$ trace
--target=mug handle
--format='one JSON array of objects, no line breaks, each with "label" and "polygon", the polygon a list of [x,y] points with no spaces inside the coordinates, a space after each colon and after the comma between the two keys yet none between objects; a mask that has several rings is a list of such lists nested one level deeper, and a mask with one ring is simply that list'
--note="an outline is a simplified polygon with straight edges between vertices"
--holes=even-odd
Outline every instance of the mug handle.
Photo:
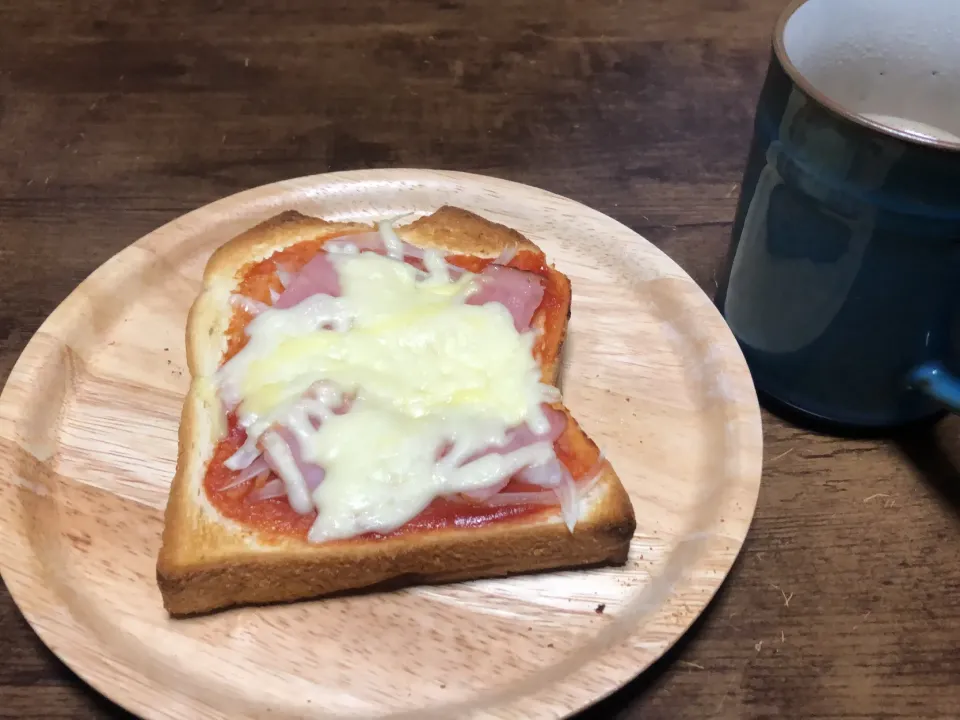
[{"label": "mug handle", "polygon": [[938,361],[931,361],[922,364],[913,369],[908,376],[909,384],[937,400],[955,412],[960,413],[960,378],[952,374]]}]

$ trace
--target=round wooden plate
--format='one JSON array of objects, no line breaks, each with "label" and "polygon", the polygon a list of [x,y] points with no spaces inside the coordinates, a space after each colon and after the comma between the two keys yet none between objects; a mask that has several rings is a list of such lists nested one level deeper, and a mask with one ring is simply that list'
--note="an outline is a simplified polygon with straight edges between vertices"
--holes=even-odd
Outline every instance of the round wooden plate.
[{"label": "round wooden plate", "polygon": [[[561,717],[588,706],[637,675],[679,638],[709,601],[730,568],[747,532],[760,484],[762,445],[760,417],[751,379],[736,342],[710,301],[674,262],[624,225],[570,200],[516,183],[452,172],[377,170],[307,177],[243,192],[186,215],[139,240],[99,268],[70,295],[33,337],[13,371],[0,398],[2,575],[17,604],[44,642],[87,682],[118,703],[147,718],[455,717],[536,719]],[[184,326],[188,308],[201,287],[202,268],[213,250],[237,233],[282,210],[293,209],[335,220],[368,220],[414,211],[424,214],[451,203],[517,229],[541,246],[573,284],[573,310],[565,351],[563,388],[566,404],[610,458],[632,498],[638,521],[627,567],[476,582],[265,608],[236,610],[198,619],[171,621],[163,609],[154,574],[168,488],[176,464],[178,415],[189,380],[184,358]]]}]

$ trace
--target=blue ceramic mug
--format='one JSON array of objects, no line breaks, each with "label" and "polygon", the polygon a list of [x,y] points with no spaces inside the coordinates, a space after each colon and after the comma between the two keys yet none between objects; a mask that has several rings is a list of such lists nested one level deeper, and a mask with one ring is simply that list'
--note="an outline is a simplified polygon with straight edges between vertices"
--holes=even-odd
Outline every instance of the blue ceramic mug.
[{"label": "blue ceramic mug", "polygon": [[760,394],[813,419],[855,428],[887,428],[927,418],[948,409],[960,411],[960,81],[960,0],[808,0],[791,4],[777,22],[770,65],[757,108],[753,140],[743,180],[728,260],[716,301],[742,347]]}]

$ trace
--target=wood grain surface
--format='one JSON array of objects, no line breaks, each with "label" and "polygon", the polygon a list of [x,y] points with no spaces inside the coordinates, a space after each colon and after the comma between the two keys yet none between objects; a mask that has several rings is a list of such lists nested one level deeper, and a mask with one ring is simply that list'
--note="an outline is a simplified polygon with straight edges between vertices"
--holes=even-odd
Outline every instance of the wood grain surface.
[{"label": "wood grain surface", "polygon": [[[552,720],[587,707],[632,679],[681,637],[718,590],[746,537],[759,489],[763,449],[759,410],[749,373],[734,338],[706,294],[667,256],[622,224],[569,199],[501,179],[448,171],[380,169],[309,176],[245,191],[193,211],[137,241],[96,270],[43,322],[10,374],[0,400],[0,529],[6,538],[0,561],[9,592],[41,639],[95,689],[150,720],[215,720],[333,718]],[[571,282],[573,297],[560,374],[565,404],[614,465],[639,519],[625,566],[331,598],[317,603],[240,610],[172,621],[164,610],[154,578],[163,514],[176,462],[179,409],[189,381],[183,339],[188,309],[199,292],[208,258],[231,237],[288,209],[347,222],[415,214],[423,216],[452,203],[519,231],[542,249]],[[181,530],[207,533],[191,520]]]},{"label": "wood grain surface", "polygon": [[[241,189],[309,173],[369,167],[422,166],[487,173],[536,185],[584,202],[638,230],[679,263],[709,294],[727,241],[771,31],[781,0],[556,0],[340,2],[57,2],[14,3],[0,3],[0,329],[3,378],[42,321],[88,273],[127,244],[184,212]],[[954,419],[885,439],[835,439],[811,434],[765,414],[766,467],[755,522],[725,589],[675,652],[583,718],[951,718],[960,706],[959,423]],[[45,649],[4,592],[0,597],[0,716],[22,718],[111,718],[125,715],[78,680]]]}]

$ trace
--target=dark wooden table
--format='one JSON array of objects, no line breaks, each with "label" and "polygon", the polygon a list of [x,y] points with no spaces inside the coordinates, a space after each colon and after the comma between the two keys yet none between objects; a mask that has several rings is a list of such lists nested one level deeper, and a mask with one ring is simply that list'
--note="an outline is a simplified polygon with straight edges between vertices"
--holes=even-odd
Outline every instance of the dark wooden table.
[{"label": "dark wooden table", "polygon": [[[363,167],[430,167],[476,171],[540,186],[591,205],[638,230],[679,262],[710,295],[728,238],[772,24],[785,0],[250,0],[79,3],[63,0],[3,1],[0,5],[0,372],[4,379],[33,331],[82,278],[125,245],[179,214],[235,191],[292,176]],[[839,440],[807,433],[765,413],[766,467],[753,529],[725,588],[691,633],[653,670],[584,716],[590,718],[944,718],[960,716],[960,444],[956,419],[884,440]],[[22,718],[122,717],[124,713],[89,689],[42,646],[3,589],[0,596],[0,716]]]}]

